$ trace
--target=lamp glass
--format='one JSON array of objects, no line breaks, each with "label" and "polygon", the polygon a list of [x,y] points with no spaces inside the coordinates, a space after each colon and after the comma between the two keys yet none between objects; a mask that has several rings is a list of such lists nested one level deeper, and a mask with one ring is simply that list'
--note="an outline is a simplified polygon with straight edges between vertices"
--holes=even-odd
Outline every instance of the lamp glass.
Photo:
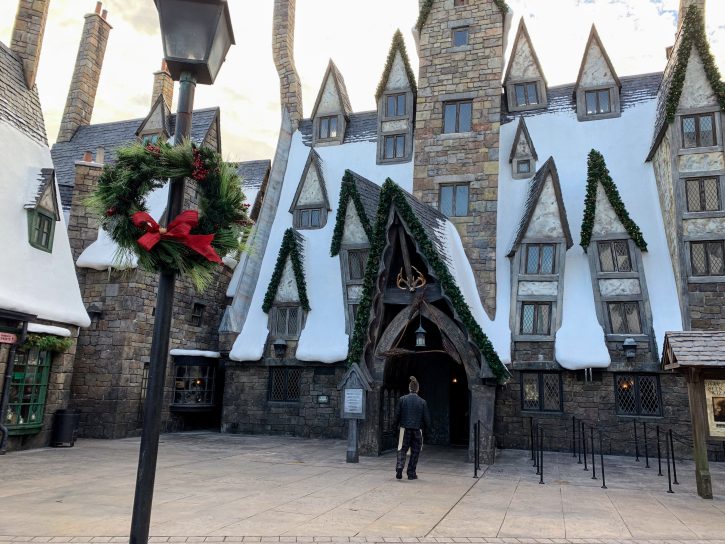
[{"label": "lamp glass", "polygon": [[426,332],[424,328],[423,330],[422,325],[416,330],[416,347],[426,347]]}]

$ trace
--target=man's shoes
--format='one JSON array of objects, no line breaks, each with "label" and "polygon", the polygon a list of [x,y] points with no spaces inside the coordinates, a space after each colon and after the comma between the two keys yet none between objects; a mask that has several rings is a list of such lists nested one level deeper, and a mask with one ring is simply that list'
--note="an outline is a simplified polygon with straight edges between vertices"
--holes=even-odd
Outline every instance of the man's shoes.
[{"label": "man's shoes", "polygon": [[408,474],[407,478],[409,479],[407,480],[414,480],[418,479],[417,475],[415,474]]},{"label": "man's shoes", "polygon": [[402,479],[402,470],[396,470],[396,476],[395,476],[398,480]]}]

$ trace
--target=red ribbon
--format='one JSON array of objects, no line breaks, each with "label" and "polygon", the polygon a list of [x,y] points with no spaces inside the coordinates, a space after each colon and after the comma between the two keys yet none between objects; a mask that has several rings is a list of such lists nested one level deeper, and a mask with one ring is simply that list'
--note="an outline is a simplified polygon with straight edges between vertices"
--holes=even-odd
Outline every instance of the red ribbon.
[{"label": "red ribbon", "polygon": [[167,227],[163,229],[147,212],[137,212],[131,217],[133,224],[137,227],[145,229],[146,233],[137,240],[138,244],[148,252],[163,239],[177,241],[200,254],[212,262],[221,263],[223,262],[211,245],[214,238],[214,234],[202,235],[194,235],[189,232],[198,225],[198,212],[189,210],[179,214]]}]

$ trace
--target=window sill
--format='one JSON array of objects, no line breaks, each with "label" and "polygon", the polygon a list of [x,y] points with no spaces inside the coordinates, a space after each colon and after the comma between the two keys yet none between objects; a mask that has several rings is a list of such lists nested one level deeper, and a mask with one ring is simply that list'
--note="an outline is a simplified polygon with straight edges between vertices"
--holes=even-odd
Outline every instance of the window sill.
[{"label": "window sill", "polygon": [[437,136],[437,139],[442,140],[448,140],[467,139],[480,138],[482,135],[476,132],[470,131],[468,132],[462,132],[442,133]]},{"label": "window sill", "polygon": [[682,217],[684,219],[700,219],[721,218],[725,218],[725,210],[713,210],[711,211],[703,211],[693,212],[691,211],[683,212]]},{"label": "window sill", "polygon": [[725,283],[725,276],[689,276],[687,280],[689,284],[690,283],[702,284],[709,283]]},{"label": "window sill", "polygon": [[268,400],[267,403],[268,405],[276,407],[299,407],[301,403],[300,401],[276,401]]},{"label": "window sill", "polygon": [[455,53],[472,51],[474,47],[470,44],[465,44],[467,45],[455,46],[450,46],[447,51],[449,53]]},{"label": "window sill", "polygon": [[412,159],[412,155],[401,158],[378,158],[378,164],[397,164],[410,162]]},{"label": "window sill", "polygon": [[522,105],[509,105],[508,110],[511,113],[524,112],[529,111],[533,111],[541,109],[546,109],[548,104],[546,103],[536,103],[538,104]]},{"label": "window sill", "polygon": [[630,420],[638,420],[640,419],[649,421],[652,420],[661,420],[665,417],[661,415],[652,416],[654,415],[645,415],[623,414],[616,414],[617,419],[618,418]]},{"label": "window sill", "polygon": [[699,147],[687,148],[681,147],[678,152],[679,156],[685,155],[696,154],[700,154],[716,152],[723,152],[723,145],[716,145],[714,146]]}]

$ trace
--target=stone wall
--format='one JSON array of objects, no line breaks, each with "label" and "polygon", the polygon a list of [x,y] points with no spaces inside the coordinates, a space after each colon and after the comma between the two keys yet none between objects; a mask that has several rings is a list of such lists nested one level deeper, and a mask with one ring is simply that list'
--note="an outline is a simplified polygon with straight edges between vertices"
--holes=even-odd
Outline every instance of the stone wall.
[{"label": "stone wall", "polygon": [[297,72],[294,59],[294,40],[295,22],[296,0],[275,0],[273,22],[273,56],[280,80],[281,107],[287,110],[294,132],[303,116],[303,108],[301,86],[301,81]]},{"label": "stone wall", "polygon": [[688,283],[689,299],[689,313],[692,329],[697,330],[725,330],[725,283]]},{"label": "stone wall", "polygon": [[35,84],[38,68],[50,0],[20,0],[14,24],[10,47],[22,60],[25,79],[28,89],[32,89]]},{"label": "stone wall", "polygon": [[[420,63],[415,135],[415,160],[413,192],[421,201],[438,207],[439,183],[469,182],[469,216],[452,219],[459,230],[467,256],[473,268],[481,298],[490,317],[495,314],[496,276],[496,224],[498,181],[501,86],[503,59],[503,14],[492,0],[468,2],[463,7],[454,7],[452,0],[433,1],[431,12],[420,32],[418,51]],[[443,101],[457,99],[473,99],[472,131],[467,133],[443,134]],[[451,27],[469,25],[469,45],[453,48],[451,40]]]}]

